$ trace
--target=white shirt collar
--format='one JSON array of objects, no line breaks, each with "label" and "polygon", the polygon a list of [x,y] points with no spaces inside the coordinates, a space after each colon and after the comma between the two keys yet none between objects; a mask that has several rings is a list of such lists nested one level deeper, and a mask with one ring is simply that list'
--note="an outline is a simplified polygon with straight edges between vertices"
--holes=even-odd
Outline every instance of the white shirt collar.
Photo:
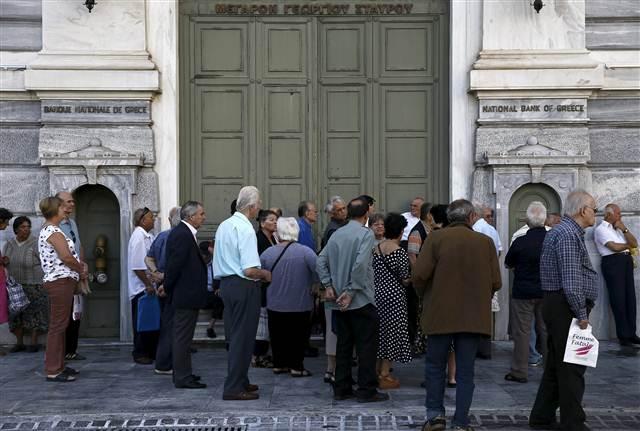
[{"label": "white shirt collar", "polygon": [[190,224],[187,222],[183,220],[180,221],[185,224],[189,229],[194,237],[195,240],[196,238],[197,230]]},{"label": "white shirt collar", "polygon": [[153,236],[153,235],[150,231],[148,232],[143,228],[141,226],[137,226],[136,229],[139,229],[143,234],[146,238],[154,237]]}]

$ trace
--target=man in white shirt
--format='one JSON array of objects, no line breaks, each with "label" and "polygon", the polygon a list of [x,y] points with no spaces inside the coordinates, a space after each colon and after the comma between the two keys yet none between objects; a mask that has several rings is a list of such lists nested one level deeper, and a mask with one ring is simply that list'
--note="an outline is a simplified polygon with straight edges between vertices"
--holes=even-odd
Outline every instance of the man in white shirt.
[{"label": "man in white shirt", "polygon": [[423,197],[415,197],[411,202],[409,212],[402,213],[402,215],[407,221],[407,225],[404,230],[401,240],[401,245],[406,251],[407,247],[408,238],[411,231],[420,220],[420,209],[425,200]]},{"label": "man in white shirt", "polygon": [[128,291],[132,309],[132,323],[134,339],[134,348],[132,353],[134,361],[139,364],[148,365],[152,364],[156,354],[159,331],[137,332],[137,316],[138,300],[146,293],[155,295],[155,290],[151,280],[147,275],[147,267],[145,263],[145,258],[155,237],[150,232],[154,226],[154,213],[146,207],[135,210],[133,219],[135,227],[128,244]]},{"label": "man in white shirt", "polygon": [[[487,222],[487,218],[493,223],[493,210],[487,206],[482,204],[474,203],[475,215],[476,220],[472,226],[473,230],[490,237],[494,244],[498,258],[503,251],[500,239],[496,229],[492,225]],[[492,355],[491,338],[483,338],[480,342],[478,348],[477,357],[481,359],[491,359]],[[492,300],[492,312],[499,311],[499,305],[497,297],[497,294],[494,293]]]},{"label": "man in white shirt", "polygon": [[630,253],[630,248],[636,248],[639,244],[634,236],[622,221],[621,211],[618,205],[611,203],[606,205],[604,219],[597,227],[594,232],[594,239],[598,251],[602,258],[601,264],[603,276],[608,289],[610,302],[616,325],[616,332],[621,346],[640,347],[640,338],[636,333],[636,301],[633,268],[633,259]]}]

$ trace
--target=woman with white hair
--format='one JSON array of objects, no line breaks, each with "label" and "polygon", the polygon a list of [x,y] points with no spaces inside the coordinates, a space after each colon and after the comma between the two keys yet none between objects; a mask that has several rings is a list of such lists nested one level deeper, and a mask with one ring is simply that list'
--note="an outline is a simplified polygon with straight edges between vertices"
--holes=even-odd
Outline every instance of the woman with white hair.
[{"label": "woman with white hair", "polygon": [[262,268],[270,270],[272,274],[271,284],[267,287],[267,304],[269,329],[273,356],[274,374],[290,373],[291,377],[304,377],[311,376],[310,372],[304,368],[304,353],[307,342],[311,311],[313,307],[312,282],[317,281],[316,266],[316,254],[309,248],[298,243],[299,227],[295,218],[285,217],[277,220],[277,232],[281,242],[265,250],[260,257]]}]

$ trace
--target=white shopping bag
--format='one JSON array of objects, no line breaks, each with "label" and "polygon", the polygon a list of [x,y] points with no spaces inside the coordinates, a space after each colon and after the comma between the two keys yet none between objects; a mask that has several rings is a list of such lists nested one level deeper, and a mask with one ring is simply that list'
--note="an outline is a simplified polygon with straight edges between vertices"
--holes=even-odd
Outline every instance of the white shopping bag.
[{"label": "white shopping bag", "polygon": [[564,362],[587,366],[595,368],[597,363],[599,345],[598,341],[592,333],[592,328],[590,324],[583,330],[579,327],[577,318],[573,318],[570,327],[565,349]]}]

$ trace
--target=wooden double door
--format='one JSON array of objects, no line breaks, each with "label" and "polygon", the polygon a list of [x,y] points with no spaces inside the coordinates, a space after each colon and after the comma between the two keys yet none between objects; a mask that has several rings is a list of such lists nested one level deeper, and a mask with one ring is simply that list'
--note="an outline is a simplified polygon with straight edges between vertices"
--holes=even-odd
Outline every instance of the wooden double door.
[{"label": "wooden double door", "polygon": [[384,17],[349,16],[345,17],[241,17],[200,16],[184,14],[181,21],[181,179],[181,197],[203,200],[208,214],[207,231],[212,231],[228,214],[229,205],[242,185],[254,184],[260,188],[265,206],[284,208],[285,215],[295,215],[300,200],[310,199],[321,205],[332,195],[340,195],[347,199],[365,193],[375,196],[382,210],[405,210],[412,196],[423,195],[435,201],[448,199],[447,83],[447,21],[439,14]]}]

